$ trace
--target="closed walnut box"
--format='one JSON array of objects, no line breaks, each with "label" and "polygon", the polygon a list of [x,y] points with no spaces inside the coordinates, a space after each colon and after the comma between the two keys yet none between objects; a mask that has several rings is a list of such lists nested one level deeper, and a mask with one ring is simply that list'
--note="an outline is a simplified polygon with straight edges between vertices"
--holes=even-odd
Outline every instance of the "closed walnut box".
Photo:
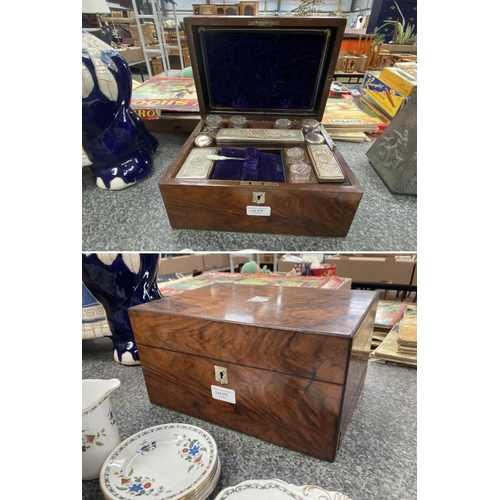
[{"label": "closed walnut box", "polygon": [[377,293],[368,291],[315,289],[286,287],[264,287],[236,284],[214,284],[130,308],[129,313],[149,397],[151,402],[324,460],[333,461],[356,405],[365,378],[377,303]]}]

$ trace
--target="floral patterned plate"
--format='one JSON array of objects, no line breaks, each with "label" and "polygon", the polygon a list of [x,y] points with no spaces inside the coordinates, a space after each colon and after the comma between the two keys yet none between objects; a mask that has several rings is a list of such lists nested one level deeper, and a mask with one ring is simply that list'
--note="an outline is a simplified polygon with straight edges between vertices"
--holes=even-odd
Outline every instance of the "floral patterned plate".
[{"label": "floral patterned plate", "polygon": [[201,428],[187,424],[174,423],[156,426],[140,431],[125,440],[111,452],[104,463],[100,475],[100,487],[106,498],[114,500],[128,500],[140,497],[154,498],[156,500],[177,500],[185,498],[202,498],[197,496],[207,492],[220,470],[216,444],[212,436]]},{"label": "floral patterned plate", "polygon": [[337,492],[329,492],[317,486],[308,485],[304,486],[299,486],[292,484],[288,484],[281,480],[277,479],[271,479],[267,480],[252,480],[244,481],[235,486],[229,487],[221,491],[214,500],[252,500],[256,499],[263,500],[351,500],[347,495]]}]

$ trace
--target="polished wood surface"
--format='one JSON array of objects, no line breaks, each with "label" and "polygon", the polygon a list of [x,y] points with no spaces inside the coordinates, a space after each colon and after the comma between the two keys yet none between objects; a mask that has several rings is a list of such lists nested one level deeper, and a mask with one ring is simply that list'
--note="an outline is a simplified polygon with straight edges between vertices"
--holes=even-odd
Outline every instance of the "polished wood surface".
[{"label": "polished wood surface", "polygon": [[[219,282],[193,290],[186,290],[183,294],[173,295],[129,309],[129,314],[140,311],[156,312],[184,317],[200,318],[212,321],[232,323],[258,327],[275,328],[304,333],[309,332],[328,336],[351,337],[356,332],[369,308],[378,295],[372,291],[323,289],[287,286],[264,287],[260,285],[240,284],[236,282],[223,283]],[[262,302],[251,301],[257,297],[262,298]]]},{"label": "polished wood surface", "polygon": [[140,345],[139,351],[148,393],[151,401],[183,413],[230,428],[291,449],[327,460],[333,460],[336,448],[335,440],[342,392],[342,386],[244,366],[226,363],[229,383],[222,388],[235,390],[236,405],[212,398],[211,385],[221,386],[214,379],[214,365],[220,365],[220,360],[182,354]]},{"label": "polished wood surface", "polygon": [[[307,235],[316,236],[345,237],[348,233],[363,194],[362,189],[353,173],[340,153],[335,150],[335,155],[344,173],[346,180],[344,184],[324,183],[296,184],[292,183],[276,183],[272,185],[259,183],[252,185],[245,184],[238,181],[177,179],[176,176],[194,145],[194,141],[204,124],[202,119],[159,181],[160,191],[172,228],[188,229]],[[270,216],[257,216],[247,215],[247,206],[255,206],[253,192],[265,193],[265,201],[261,206],[270,207]]]},{"label": "polished wood surface", "polygon": [[[312,289],[289,287],[262,287],[250,285],[219,283],[130,308],[129,313],[150,400],[154,403],[323,459],[333,461],[342,436],[352,415],[364,381],[377,303],[377,293],[368,291]],[[211,385],[235,391],[236,404],[213,399]],[[221,384],[215,377],[215,365],[227,368],[228,384]]]},{"label": "polished wood surface", "polygon": [[372,339],[373,330],[378,300],[371,307],[363,322],[357,330],[353,338],[345,387],[345,391],[343,400],[342,417],[340,429],[338,446],[339,446],[354,412],[365,379]]},{"label": "polished wood surface", "polygon": [[[139,308],[130,308],[129,313],[137,343],[195,355],[217,358],[224,361],[273,370],[344,385],[350,349],[349,339],[358,330],[360,319],[372,303],[374,293],[346,290],[324,290],[281,287],[265,287],[231,284],[219,284],[150,302]],[[270,302],[260,303],[247,302],[254,296],[265,296],[270,298]]]},{"label": "polished wood surface", "polygon": [[[335,150],[336,159],[341,166],[346,180],[343,184],[309,183],[304,184],[286,183],[248,183],[232,181],[177,179],[176,175],[194,145],[194,140],[203,128],[206,115],[213,112],[206,101],[206,84],[201,71],[203,54],[197,49],[194,34],[198,28],[220,28],[221,32],[237,28],[255,27],[270,30],[290,29],[297,30],[326,29],[333,35],[328,44],[331,49],[331,58],[325,60],[315,92],[314,106],[296,116],[287,114],[286,117],[298,123],[304,118],[313,118],[320,121],[324,112],[334,74],[346,21],[342,18],[263,17],[239,16],[234,17],[214,16],[189,16],[185,18],[186,34],[202,119],[185,144],[159,181],[159,186],[170,224],[175,229],[188,229],[222,231],[337,237],[347,236],[363,194],[363,190],[342,156]],[[263,110],[248,110],[248,120],[267,122],[267,127],[283,115]],[[257,207],[266,207],[266,215],[247,215],[247,207],[255,207],[254,193],[264,193],[266,200]],[[227,118],[233,110],[218,111]]]}]

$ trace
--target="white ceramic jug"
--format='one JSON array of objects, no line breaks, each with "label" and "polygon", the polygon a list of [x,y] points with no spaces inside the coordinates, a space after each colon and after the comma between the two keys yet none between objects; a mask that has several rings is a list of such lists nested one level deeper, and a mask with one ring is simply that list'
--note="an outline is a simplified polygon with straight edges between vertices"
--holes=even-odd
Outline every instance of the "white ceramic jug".
[{"label": "white ceramic jug", "polygon": [[109,395],[122,384],[118,379],[103,380],[95,379],[82,380],[82,479],[93,479],[98,478],[103,464],[106,458],[121,441],[119,435],[118,427],[111,408]]}]

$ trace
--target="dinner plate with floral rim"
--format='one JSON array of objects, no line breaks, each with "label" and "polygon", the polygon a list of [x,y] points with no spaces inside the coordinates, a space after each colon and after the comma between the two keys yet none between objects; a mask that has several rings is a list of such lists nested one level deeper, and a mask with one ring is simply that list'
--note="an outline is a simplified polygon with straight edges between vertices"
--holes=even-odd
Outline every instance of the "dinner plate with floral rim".
[{"label": "dinner plate with floral rim", "polygon": [[208,432],[193,425],[178,423],[160,425],[143,430],[127,438],[110,453],[103,465],[100,475],[100,488],[106,497],[113,500],[126,500],[135,499],[140,496],[153,498],[157,500],[171,500],[187,497],[197,497],[196,492],[203,491],[213,480],[217,472],[218,459],[216,442]]},{"label": "dinner plate with floral rim", "polygon": [[250,480],[244,481],[235,486],[228,487],[221,491],[214,500],[252,500],[254,499],[265,500],[352,500],[346,495],[339,492],[329,492],[317,486],[311,485],[298,486],[293,484],[289,484],[279,479],[270,479],[266,480]]}]

